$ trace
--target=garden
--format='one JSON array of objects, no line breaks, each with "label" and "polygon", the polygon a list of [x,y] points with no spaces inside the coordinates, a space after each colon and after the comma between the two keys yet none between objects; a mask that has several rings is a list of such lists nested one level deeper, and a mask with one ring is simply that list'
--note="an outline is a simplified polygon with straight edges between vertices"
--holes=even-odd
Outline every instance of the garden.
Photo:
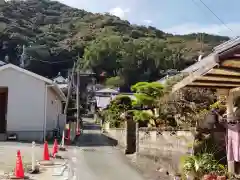
[{"label": "garden", "polygon": [[[139,82],[131,87],[131,91],[134,92],[134,98],[132,98],[127,95],[118,95],[111,101],[107,108],[101,111],[98,111],[98,116],[102,118],[105,122],[109,122],[111,128],[124,128],[126,119],[126,117],[130,117],[139,124],[139,127],[160,128],[183,129],[187,127],[192,127],[196,130],[194,132],[195,139],[192,145],[192,154],[182,157],[181,166],[176,176],[181,176],[181,179],[213,179],[226,179],[230,176],[227,171],[225,154],[215,141],[212,130],[217,122],[215,118],[219,114],[221,115],[225,113],[226,109],[224,101],[218,101],[215,90],[192,88],[184,88],[173,94],[171,92],[172,86],[177,82],[183,78],[183,74],[169,78],[163,85],[157,82]],[[207,124],[205,122],[206,118],[209,119]]]}]

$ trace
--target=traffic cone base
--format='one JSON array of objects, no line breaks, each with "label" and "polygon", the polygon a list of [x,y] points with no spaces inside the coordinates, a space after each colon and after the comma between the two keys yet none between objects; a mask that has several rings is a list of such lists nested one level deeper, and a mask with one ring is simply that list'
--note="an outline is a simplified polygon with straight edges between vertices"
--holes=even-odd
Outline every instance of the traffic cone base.
[{"label": "traffic cone base", "polygon": [[60,146],[59,151],[66,151],[66,148],[65,147],[61,147]]},{"label": "traffic cone base", "polygon": [[26,179],[25,174],[24,176],[24,172],[22,160],[20,150],[17,151],[16,165],[14,175],[14,176],[10,178],[12,179]]},{"label": "traffic cone base", "polygon": [[35,165],[34,169],[32,169],[30,170],[30,174],[39,174],[40,172],[40,166],[39,165]]},{"label": "traffic cone base", "polygon": [[11,177],[10,175],[10,179],[13,180],[18,180],[16,179],[21,180],[31,179],[27,176],[22,177],[24,178],[18,178],[14,176]]}]

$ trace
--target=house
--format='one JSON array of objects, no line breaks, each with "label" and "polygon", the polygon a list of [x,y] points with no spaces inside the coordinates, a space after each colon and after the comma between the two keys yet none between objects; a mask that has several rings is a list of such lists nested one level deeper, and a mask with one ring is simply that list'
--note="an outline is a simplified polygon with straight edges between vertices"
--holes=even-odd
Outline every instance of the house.
[{"label": "house", "polygon": [[[225,125],[227,133],[233,133],[239,135],[240,130],[239,121],[239,117],[235,115],[235,111],[238,106],[235,102],[240,96],[240,37],[237,37],[226,42],[214,48],[212,53],[202,59],[198,62],[191,66],[191,71],[188,76],[183,79],[174,85],[172,89],[173,93],[184,87],[199,88],[209,88],[215,90],[219,100],[226,105],[226,122],[230,122],[230,124]],[[226,132],[214,132],[214,129],[211,129],[211,133],[214,133],[215,140],[218,144],[214,145],[216,149],[220,152],[221,149],[227,149],[229,153],[223,152],[221,157],[227,157],[228,165],[228,169],[230,173],[235,173],[236,169],[240,167],[238,165],[239,159],[234,157],[233,159],[228,155],[232,153],[235,154],[238,149],[234,147],[239,147],[239,141],[234,141],[235,144],[231,143],[224,143],[221,138],[225,139]],[[232,142],[231,135],[227,135],[226,138],[226,142]],[[222,147],[225,145],[227,147]]]},{"label": "house", "polygon": [[[114,100],[120,93],[120,92],[117,90],[109,88],[106,88],[99,90],[95,92],[95,97],[97,105],[97,106],[99,109],[103,109],[107,108],[107,107],[113,99]],[[134,97],[133,93],[121,93],[121,94],[121,95],[125,95],[129,97],[133,100],[137,99]]]},{"label": "house", "polygon": [[97,90],[95,93],[95,97],[97,105],[98,108],[103,109],[107,107],[110,102],[113,98],[115,96],[119,94],[119,91],[115,90],[116,89],[106,88],[102,88],[104,89]]},{"label": "house", "polygon": [[62,77],[60,71],[57,76],[57,78],[56,76],[53,80],[53,82],[57,84],[60,89],[64,92],[66,92],[68,88],[68,79],[63,77],[63,75]]},{"label": "house", "polygon": [[13,134],[17,136],[18,140],[39,141],[44,141],[46,136],[51,136],[54,128],[59,126],[63,128],[65,124],[65,120],[62,114],[62,102],[66,100],[65,96],[58,86],[51,80],[19,67],[12,64],[7,64],[0,67],[0,136],[2,141],[8,136]]}]

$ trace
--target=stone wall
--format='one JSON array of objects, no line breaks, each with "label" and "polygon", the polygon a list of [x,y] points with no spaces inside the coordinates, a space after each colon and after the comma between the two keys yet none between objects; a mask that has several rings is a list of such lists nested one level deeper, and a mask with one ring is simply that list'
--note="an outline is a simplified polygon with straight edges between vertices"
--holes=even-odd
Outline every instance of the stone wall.
[{"label": "stone wall", "polygon": [[110,129],[105,129],[105,131],[109,134],[107,135],[116,140],[117,140],[118,144],[119,145],[124,148],[126,148],[126,129],[124,128],[108,128]]},{"label": "stone wall", "polygon": [[174,172],[178,171],[182,156],[184,156],[191,153],[192,151],[192,146],[194,141],[194,137],[192,132],[191,129],[179,130],[173,130],[175,131],[164,129],[152,129],[150,130],[146,128],[140,128],[139,131],[139,155],[142,156],[148,157],[154,160],[155,163],[158,164],[159,168],[162,168],[168,171],[174,171]]},{"label": "stone wall", "polygon": [[[193,132],[192,134],[192,129],[178,130],[174,130],[154,128],[153,129],[145,128],[138,128],[138,133],[139,131],[137,143],[138,141],[138,155],[150,158],[155,162],[153,163],[158,163],[162,166],[168,170],[170,169],[176,171],[179,167],[180,160],[182,156],[186,155],[192,152],[192,147],[194,139]],[[117,128],[115,129],[110,128],[106,130],[109,136],[114,139],[117,140],[119,145],[126,148],[126,131],[124,128],[120,129]]]},{"label": "stone wall", "polygon": [[161,129],[153,129],[149,130],[148,128],[140,128],[139,131],[139,146],[140,150],[148,148],[153,149],[157,149],[163,151],[176,151],[185,153],[189,152],[190,153],[192,145],[194,138],[192,131],[190,129],[186,130],[174,130],[176,131]]}]

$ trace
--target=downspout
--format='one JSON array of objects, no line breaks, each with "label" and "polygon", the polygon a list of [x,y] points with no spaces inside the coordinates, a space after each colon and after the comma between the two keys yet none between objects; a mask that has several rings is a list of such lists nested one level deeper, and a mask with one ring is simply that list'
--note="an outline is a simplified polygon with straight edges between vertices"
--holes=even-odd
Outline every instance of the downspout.
[{"label": "downspout", "polygon": [[48,100],[47,102],[48,98],[48,89],[49,87],[53,87],[55,85],[45,85],[45,92],[44,107],[44,123],[43,130],[43,134],[44,138],[43,136],[43,142],[47,141],[46,140],[46,130],[47,122],[46,124],[47,120],[47,104]]}]

